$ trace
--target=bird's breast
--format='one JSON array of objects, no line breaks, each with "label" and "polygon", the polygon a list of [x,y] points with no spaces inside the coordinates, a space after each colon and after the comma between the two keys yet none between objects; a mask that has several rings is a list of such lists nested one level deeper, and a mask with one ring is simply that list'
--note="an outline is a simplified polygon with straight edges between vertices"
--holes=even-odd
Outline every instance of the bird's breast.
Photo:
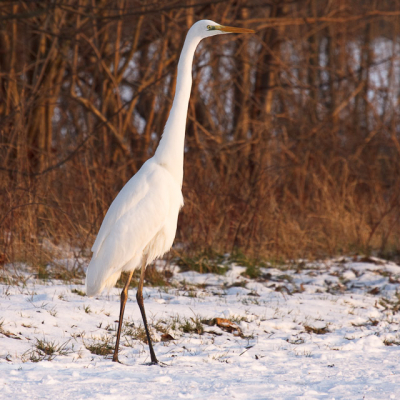
[{"label": "bird's breast", "polygon": [[178,216],[180,208],[183,206],[183,198],[182,193],[179,187],[177,187],[170,191],[170,207],[164,223],[160,229],[150,241],[144,251],[147,257],[147,263],[149,263],[165,254],[172,246],[175,238],[177,227]]}]

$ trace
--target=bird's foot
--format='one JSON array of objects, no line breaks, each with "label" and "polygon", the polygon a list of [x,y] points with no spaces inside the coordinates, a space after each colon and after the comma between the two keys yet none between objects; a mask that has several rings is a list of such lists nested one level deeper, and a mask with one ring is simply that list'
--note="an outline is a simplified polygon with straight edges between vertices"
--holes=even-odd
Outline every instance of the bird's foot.
[{"label": "bird's foot", "polygon": [[152,366],[155,365],[160,365],[159,361],[157,359],[155,360],[151,360],[153,361],[143,363],[142,365]]},{"label": "bird's foot", "polygon": [[162,363],[164,362],[159,362],[158,366],[159,365],[161,367],[168,367],[172,365],[164,363]]},{"label": "bird's foot", "polygon": [[124,364],[120,361],[119,360],[117,355],[117,357],[113,356],[112,361],[115,362],[122,364]]},{"label": "bird's foot", "polygon": [[141,365],[151,366],[155,366],[166,367],[171,365],[169,365],[164,363],[157,360],[156,361],[146,362],[148,363],[144,363]]}]

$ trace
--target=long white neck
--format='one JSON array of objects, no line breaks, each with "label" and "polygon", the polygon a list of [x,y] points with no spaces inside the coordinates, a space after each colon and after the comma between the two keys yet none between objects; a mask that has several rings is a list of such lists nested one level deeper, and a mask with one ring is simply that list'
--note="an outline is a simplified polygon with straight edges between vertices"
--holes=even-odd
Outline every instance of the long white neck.
[{"label": "long white neck", "polygon": [[193,57],[197,46],[201,38],[192,34],[189,29],[181,54],[178,65],[177,79],[175,95],[168,119],[166,123],[162,137],[154,156],[157,162],[169,170],[180,185],[182,185],[183,173],[184,144],[188,105],[192,83],[192,69]]}]

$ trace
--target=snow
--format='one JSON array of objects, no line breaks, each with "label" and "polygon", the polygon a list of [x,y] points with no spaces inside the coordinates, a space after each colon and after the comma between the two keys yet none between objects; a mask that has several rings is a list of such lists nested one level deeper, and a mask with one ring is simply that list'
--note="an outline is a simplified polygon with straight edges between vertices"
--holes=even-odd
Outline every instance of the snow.
[{"label": "snow", "polygon": [[[346,258],[261,269],[262,274],[256,281],[241,275],[247,269],[243,266],[232,264],[225,275],[201,274],[192,271],[180,272],[178,267],[172,267],[173,275],[166,287],[144,287],[145,305],[157,355],[163,366],[149,366],[148,347],[133,334],[142,327],[141,316],[135,300],[135,289],[130,290],[125,316],[126,324],[120,352],[120,364],[111,362],[110,356],[94,355],[85,346],[108,342],[113,345],[119,310],[119,288],[93,299],[79,295],[85,286],[57,281],[43,281],[27,276],[26,284],[6,284],[12,277],[11,268],[3,270],[0,290],[0,398],[27,399],[194,399],[381,399],[400,398],[400,363],[399,298],[400,267],[394,263],[372,258]],[[47,355],[37,349],[39,343],[50,344],[57,349],[53,355]],[[182,326],[200,324],[204,332],[193,331],[185,333]],[[205,323],[217,318],[228,320],[226,326]],[[161,342],[163,331],[171,335],[174,340]]]}]

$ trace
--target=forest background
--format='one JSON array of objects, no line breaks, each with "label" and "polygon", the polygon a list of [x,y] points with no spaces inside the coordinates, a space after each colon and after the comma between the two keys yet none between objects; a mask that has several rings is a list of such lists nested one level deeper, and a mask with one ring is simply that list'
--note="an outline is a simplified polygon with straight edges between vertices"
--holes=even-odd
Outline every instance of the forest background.
[{"label": "forest background", "polygon": [[193,70],[193,86],[188,115],[183,188],[185,203],[179,218],[176,251],[197,254],[201,252],[237,252],[258,259],[316,258],[341,254],[375,254],[388,258],[400,257],[400,1],[396,0],[286,0],[225,0],[149,1],[127,0],[1,1],[0,5],[0,263],[14,262],[49,263],[53,257],[51,244],[71,246],[86,256],[112,199],[146,159],[153,155],[163,130],[174,95],[177,62],[187,30],[199,19],[211,19],[219,23],[256,29],[255,35],[228,35],[202,41],[196,53]]}]

